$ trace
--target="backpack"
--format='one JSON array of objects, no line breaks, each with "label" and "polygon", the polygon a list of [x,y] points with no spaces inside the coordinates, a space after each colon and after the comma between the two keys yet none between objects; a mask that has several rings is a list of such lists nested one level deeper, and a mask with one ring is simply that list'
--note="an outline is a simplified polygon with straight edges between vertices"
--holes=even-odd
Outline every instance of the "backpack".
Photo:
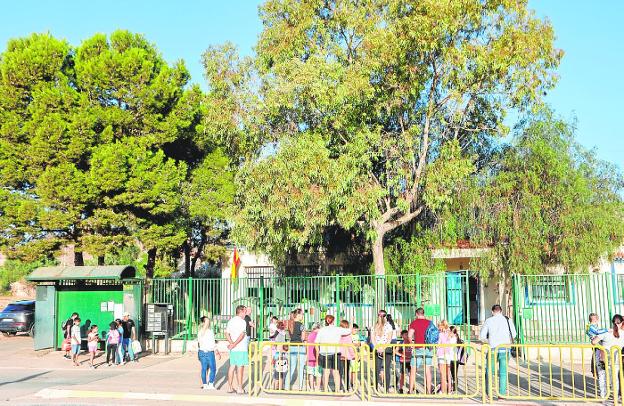
[{"label": "backpack", "polygon": [[426,330],[425,335],[425,344],[437,344],[439,340],[439,331],[437,327],[435,326],[433,322],[430,322],[429,325]]},{"label": "backpack", "polygon": [[66,331],[67,329],[68,324],[68,320],[64,320],[62,323],[61,327],[63,331]]}]

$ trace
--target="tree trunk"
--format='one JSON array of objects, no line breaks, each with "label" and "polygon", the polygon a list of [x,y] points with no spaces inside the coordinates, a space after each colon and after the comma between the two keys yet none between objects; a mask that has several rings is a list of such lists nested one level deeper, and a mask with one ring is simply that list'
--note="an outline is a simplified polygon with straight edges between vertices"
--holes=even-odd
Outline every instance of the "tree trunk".
[{"label": "tree trunk", "polygon": [[184,244],[183,246],[184,256],[184,275],[187,277],[191,276],[191,257],[190,259],[191,251],[191,244],[190,239],[187,239]]},{"label": "tree trunk", "polygon": [[75,245],[74,247],[74,265],[77,266],[84,266],[84,261],[83,252],[79,251],[76,251]]},{"label": "tree trunk", "polygon": [[147,279],[152,279],[154,275],[154,270],[155,266],[157,249],[156,248],[152,248],[148,250],[148,255],[147,262],[145,266],[146,276]]},{"label": "tree trunk", "polygon": [[204,246],[206,245],[207,239],[206,232],[202,229],[201,236],[201,240],[199,245],[191,261],[191,274],[194,278],[195,274],[195,271],[197,262],[200,258],[203,252]]},{"label": "tree trunk", "polygon": [[98,256],[98,265],[101,266],[105,265],[105,257],[103,256]]},{"label": "tree trunk", "polygon": [[385,275],[384,253],[383,250],[383,240],[385,233],[378,230],[377,232],[377,236],[373,244],[372,250],[375,275]]}]

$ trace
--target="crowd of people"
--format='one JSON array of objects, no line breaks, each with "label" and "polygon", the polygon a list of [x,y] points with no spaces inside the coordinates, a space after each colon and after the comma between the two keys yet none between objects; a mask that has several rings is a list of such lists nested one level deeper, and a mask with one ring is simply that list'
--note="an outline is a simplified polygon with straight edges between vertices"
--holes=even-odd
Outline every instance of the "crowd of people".
[{"label": "crowd of people", "polygon": [[[74,366],[80,366],[79,357],[85,345],[89,356],[88,363],[90,368],[94,369],[100,365],[95,365],[95,359],[101,355],[106,354],[105,364],[109,366],[123,365],[127,362],[138,362],[138,355],[141,351],[141,346],[137,338],[137,330],[135,322],[131,319],[129,313],[125,313],[121,319],[112,320],[109,324],[107,329],[100,330],[99,326],[92,324],[87,320],[83,325],[78,313],[73,313],[69,319],[62,323],[62,328],[64,336],[63,347],[65,358],[72,361]],[[103,346],[102,353],[99,352]]]},{"label": "crowd of people", "polygon": [[[268,328],[270,352],[264,355],[263,379],[268,377],[272,389],[280,390],[349,392],[354,388],[360,375],[361,361],[358,346],[368,345],[374,366],[377,391],[384,393],[417,393],[417,376],[421,376],[422,383],[425,393],[452,393],[458,389],[458,369],[467,362],[468,352],[460,335],[458,328],[443,320],[435,323],[425,317],[425,309],[417,308],[414,320],[403,330],[385,310],[379,310],[374,326],[364,329],[368,334],[360,334],[360,326],[347,320],[338,320],[332,315],[325,315],[322,326],[317,322],[305,328],[303,309],[294,309],[287,320],[271,317]],[[244,369],[249,363],[248,347],[255,327],[250,317],[251,309],[241,305],[236,308],[236,314],[227,324],[225,331],[229,353],[229,366],[227,383],[228,393],[244,393],[243,384]],[[492,317],[486,321],[481,331],[481,339],[492,347],[494,356],[492,361],[498,363],[498,370],[501,377],[506,373],[506,359],[498,349],[501,345],[513,343],[516,333],[513,322],[502,315],[502,308],[497,305],[492,308]],[[209,318],[202,317],[198,335],[198,357],[201,364],[202,388],[214,389],[216,370],[216,358],[221,358]],[[506,393],[506,381],[499,378],[500,394]],[[493,363],[488,370],[488,375],[494,372]]]}]

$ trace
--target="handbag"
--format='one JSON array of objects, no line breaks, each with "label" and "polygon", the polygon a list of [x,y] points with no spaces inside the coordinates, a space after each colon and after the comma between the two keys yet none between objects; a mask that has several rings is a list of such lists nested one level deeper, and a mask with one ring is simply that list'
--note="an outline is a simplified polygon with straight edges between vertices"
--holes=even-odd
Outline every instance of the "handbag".
[{"label": "handbag", "polygon": [[[522,356],[522,352],[520,348],[512,346],[510,349],[510,353],[513,358],[516,358]],[[515,344],[515,342],[510,326],[509,318],[505,317],[507,321],[508,328],[510,336],[511,344]]]}]

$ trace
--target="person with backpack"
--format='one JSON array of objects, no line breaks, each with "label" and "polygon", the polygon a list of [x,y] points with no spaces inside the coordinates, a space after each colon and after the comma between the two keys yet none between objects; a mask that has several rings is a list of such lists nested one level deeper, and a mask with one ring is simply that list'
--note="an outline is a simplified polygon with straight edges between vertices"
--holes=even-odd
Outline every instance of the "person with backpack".
[{"label": "person with backpack", "polygon": [[409,326],[408,333],[409,343],[418,344],[414,349],[412,354],[409,390],[411,394],[415,393],[415,380],[417,371],[424,366],[424,384],[426,393],[431,395],[432,389],[432,364],[433,352],[432,345],[438,343],[439,331],[432,321],[426,319],[423,307],[417,309],[415,315],[416,317]]},{"label": "person with backpack", "polygon": [[498,364],[499,399],[504,399],[507,393],[507,380],[508,376],[507,369],[509,347],[501,347],[501,346],[513,344],[516,334],[515,326],[511,320],[502,314],[502,307],[497,304],[492,307],[492,316],[485,321],[480,333],[480,341],[488,343],[491,349],[490,354],[487,360],[486,375],[486,388],[489,388],[489,380],[493,376],[495,369],[495,363]]},{"label": "person with backpack", "polygon": [[63,334],[64,339],[63,344],[63,349],[65,352],[64,359],[71,360],[72,358],[70,354],[71,350],[71,329],[74,324],[74,320],[79,317],[78,313],[74,312],[69,319],[62,322],[61,327]]}]

